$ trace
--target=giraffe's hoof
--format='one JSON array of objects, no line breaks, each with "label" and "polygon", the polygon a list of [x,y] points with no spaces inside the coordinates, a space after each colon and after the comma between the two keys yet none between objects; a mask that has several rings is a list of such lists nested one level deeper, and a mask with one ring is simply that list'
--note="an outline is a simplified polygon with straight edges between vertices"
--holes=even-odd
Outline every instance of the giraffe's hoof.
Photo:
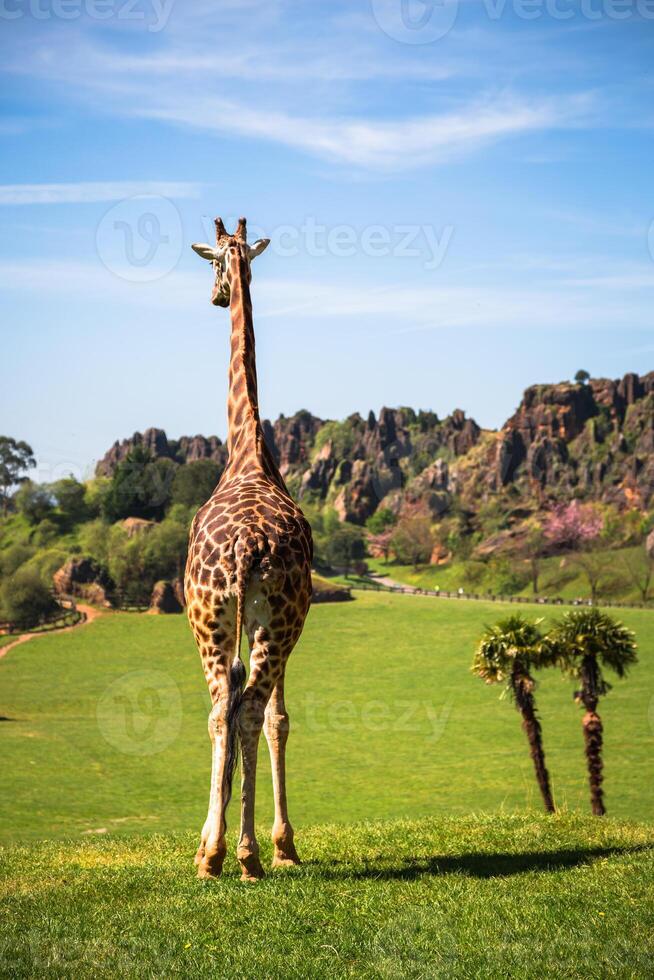
[{"label": "giraffe's hoof", "polygon": [[272,862],[272,868],[295,867],[302,865],[300,859],[296,856],[295,858],[289,857],[285,857],[281,855],[275,855]]},{"label": "giraffe's hoof", "polygon": [[197,873],[199,878],[205,879],[218,878],[221,874],[226,851],[224,847],[211,851],[205,847],[201,847],[196,855],[195,862],[198,869]]},{"label": "giraffe's hoof", "polygon": [[250,855],[246,857],[239,857],[242,873],[241,880],[248,882],[255,882],[265,877],[265,872],[257,855]]},{"label": "giraffe's hoof", "polygon": [[210,862],[203,858],[197,865],[197,877],[200,879],[216,879],[220,877],[222,873],[222,861],[219,865],[217,862]]},{"label": "giraffe's hoof", "polygon": [[272,863],[272,868],[299,866],[301,862],[292,839],[291,840],[283,844],[276,845],[274,851],[274,855]]}]

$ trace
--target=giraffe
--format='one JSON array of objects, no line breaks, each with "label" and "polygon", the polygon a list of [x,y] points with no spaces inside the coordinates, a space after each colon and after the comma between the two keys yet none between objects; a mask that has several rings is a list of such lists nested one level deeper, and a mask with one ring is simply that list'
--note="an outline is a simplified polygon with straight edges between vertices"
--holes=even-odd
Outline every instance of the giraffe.
[{"label": "giraffe", "polygon": [[[263,726],[271,759],[274,792],[273,867],[300,864],[287,811],[285,751],[290,726],[283,693],[286,662],[301,633],[311,600],[312,537],[309,525],[291,497],[264,438],[258,410],[254,331],[250,293],[251,261],[267,247],[269,239],[247,244],[246,220],[241,217],[234,235],[228,234],[220,217],[215,220],[216,246],[193,244],[194,252],[212,263],[215,277],[211,300],[214,305],[231,308],[231,354],[229,372],[227,466],[209,501],[197,511],[191,527],[185,585],[188,616],[198,646],[212,704],[208,724],[213,753],[209,808],[195,860],[200,878],[220,876],[225,855],[226,813],[239,743],[241,751],[241,823],[237,854],[243,880],[254,881],[264,876],[254,824],[256,766],[259,737]],[[248,637],[250,653],[249,677],[240,656],[242,630]]]}]

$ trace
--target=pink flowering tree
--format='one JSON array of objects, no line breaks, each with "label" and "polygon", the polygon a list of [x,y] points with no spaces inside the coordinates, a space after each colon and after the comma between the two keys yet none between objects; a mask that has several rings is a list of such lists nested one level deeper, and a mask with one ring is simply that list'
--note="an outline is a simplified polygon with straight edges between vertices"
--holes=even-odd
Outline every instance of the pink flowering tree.
[{"label": "pink flowering tree", "polygon": [[548,514],[544,524],[544,534],[549,541],[558,546],[575,550],[591,545],[597,541],[604,528],[604,517],[597,507],[591,503],[584,504],[576,500],[566,504],[561,504]]},{"label": "pink flowering tree", "polygon": [[390,553],[392,540],[395,529],[391,527],[376,534],[368,533],[367,540],[368,550],[371,556],[375,558],[383,558],[387,563]]},{"label": "pink flowering tree", "polygon": [[555,508],[548,516],[544,525],[544,536],[555,545],[575,552],[571,559],[572,563],[578,566],[586,578],[590,589],[591,602],[596,603],[601,592],[609,583],[614,562],[613,554],[598,546],[609,543],[611,529],[605,525],[605,519],[600,509],[592,503],[582,504],[578,500]]}]

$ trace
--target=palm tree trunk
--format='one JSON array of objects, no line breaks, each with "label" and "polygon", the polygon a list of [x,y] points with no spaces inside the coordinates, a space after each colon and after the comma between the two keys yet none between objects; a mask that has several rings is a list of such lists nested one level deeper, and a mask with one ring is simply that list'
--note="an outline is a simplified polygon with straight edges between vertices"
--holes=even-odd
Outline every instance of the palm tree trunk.
[{"label": "palm tree trunk", "polygon": [[580,696],[586,710],[582,723],[583,727],[585,747],[589,777],[592,814],[602,817],[607,812],[604,805],[602,788],[603,774],[602,750],[603,742],[603,728],[601,719],[597,712],[599,681],[597,670],[597,660],[593,657],[585,657],[581,669],[582,688]]},{"label": "palm tree trunk", "polygon": [[518,673],[514,670],[512,682],[516,704],[522,716],[522,726],[528,740],[536,777],[546,811],[550,813],[556,812],[552,794],[549,774],[546,767],[542,736],[542,729],[536,713],[533,691],[534,681],[528,674]]}]

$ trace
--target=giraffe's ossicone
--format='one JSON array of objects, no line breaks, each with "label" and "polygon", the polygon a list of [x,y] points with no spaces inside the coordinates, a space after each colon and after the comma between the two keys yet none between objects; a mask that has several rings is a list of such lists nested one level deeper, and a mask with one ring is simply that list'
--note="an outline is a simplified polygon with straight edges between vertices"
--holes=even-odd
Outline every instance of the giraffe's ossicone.
[{"label": "giraffe's ossicone", "polygon": [[[237,854],[245,880],[263,877],[254,827],[254,806],[257,751],[262,726],[269,746],[272,766],[275,810],[272,837],[275,849],[274,864],[299,864],[287,810],[285,778],[285,747],[290,726],[284,700],[284,676],[287,660],[301,633],[311,600],[312,541],[310,528],[297,504],[292,500],[264,438],[258,411],[255,346],[250,293],[251,261],[267,247],[266,239],[248,246],[245,219],[241,219],[234,235],[228,235],[221,220],[216,218],[216,246],[194,245],[194,251],[212,263],[215,275],[212,303],[231,309],[231,349],[228,404],[228,464],[210,500],[196,514],[191,529],[185,581],[186,605],[212,699],[209,726],[213,755],[209,809],[196,858],[200,877],[220,875],[225,854],[226,813],[238,747],[242,755],[241,827]],[[240,655],[242,631],[248,637],[250,653],[248,676]]]}]

